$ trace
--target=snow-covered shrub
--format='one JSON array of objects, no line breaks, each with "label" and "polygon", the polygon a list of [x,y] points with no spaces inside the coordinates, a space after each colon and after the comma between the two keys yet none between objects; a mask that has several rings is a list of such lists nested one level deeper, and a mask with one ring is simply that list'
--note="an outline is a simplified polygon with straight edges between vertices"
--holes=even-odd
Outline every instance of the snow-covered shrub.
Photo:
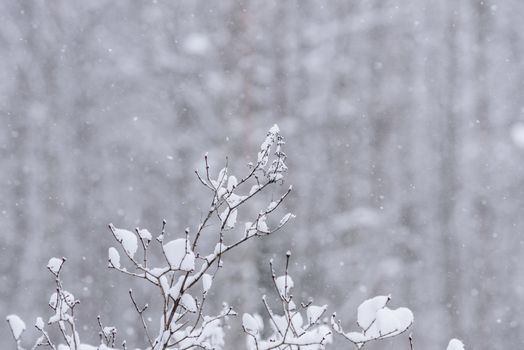
[{"label": "snow-covered shrub", "polygon": [[317,350],[324,349],[325,345],[332,342],[332,333],[329,327],[321,321],[327,309],[327,305],[320,306],[312,305],[312,302],[296,304],[291,293],[294,286],[293,280],[289,274],[288,269],[291,252],[286,253],[286,262],[285,273],[278,278],[273,268],[273,261],[270,262],[273,284],[277,295],[282,307],[280,314],[271,309],[265,295],[261,298],[269,319],[268,322],[271,328],[271,334],[267,339],[263,339],[262,334],[264,323],[262,317],[257,314],[251,315],[245,312],[242,318],[242,325],[244,332],[248,334],[247,343],[247,349],[252,350],[285,349],[294,349]]},{"label": "snow-covered shrub", "polygon": [[[166,221],[156,237],[146,228],[137,228],[133,231],[108,225],[117,245],[108,249],[108,267],[132,278],[138,278],[159,291],[161,307],[157,329],[151,329],[145,321],[148,304],[141,306],[129,289],[130,305],[137,313],[150,350],[183,349],[224,349],[225,345],[223,326],[229,317],[238,315],[227,303],[217,315],[209,315],[205,309],[206,298],[226,255],[249,240],[270,235],[282,228],[294,216],[289,212],[274,223],[270,218],[293,189],[288,187],[277,200],[272,201],[253,217],[239,225],[239,210],[252,198],[273,184],[282,185],[286,171],[286,155],[282,150],[284,142],[279,129],[275,124],[269,131],[259,150],[256,162],[248,164],[248,174],[238,178],[230,174],[227,165],[213,178],[206,153],[204,158],[205,172],[195,171],[197,178],[211,193],[211,202],[205,216],[192,232],[188,227],[182,237],[171,239],[166,232]],[[310,302],[300,303],[293,299],[294,282],[288,271],[291,252],[287,253],[284,275],[277,276],[270,261],[270,266],[276,294],[280,303],[278,310],[273,310],[264,295],[261,300],[267,313],[268,331],[264,332],[264,323],[262,315],[243,313],[241,326],[246,334],[246,343],[249,350],[289,349],[320,350],[332,343],[333,335],[341,335],[359,349],[368,342],[395,336],[405,332],[413,324],[413,313],[407,308],[390,309],[387,305],[391,296],[378,296],[363,302],[357,310],[357,321],[360,331],[345,333],[340,321],[336,321],[336,314],[326,318],[327,305],[314,305]],[[127,349],[126,341],[117,344],[117,331],[115,327],[104,326],[98,316],[100,344],[95,346],[82,343],[76,326],[74,313],[79,301],[63,287],[61,272],[66,259],[51,258],[47,267],[55,279],[56,287],[49,300],[51,315],[46,321],[41,317],[36,318],[35,327],[41,333],[30,348],[46,347],[56,350],[92,350]],[[18,350],[24,350],[21,337],[27,325],[16,315],[8,315],[7,320]],[[202,236],[217,237],[213,251],[202,251],[200,245]],[[149,259],[154,249],[158,255],[164,256],[164,263],[160,266],[152,266]],[[463,350],[462,342],[452,338],[447,350]],[[56,326],[61,339],[51,339],[47,329]],[[212,219],[219,223],[215,232],[208,232]],[[236,229],[242,233],[225,237],[225,232]]]}]

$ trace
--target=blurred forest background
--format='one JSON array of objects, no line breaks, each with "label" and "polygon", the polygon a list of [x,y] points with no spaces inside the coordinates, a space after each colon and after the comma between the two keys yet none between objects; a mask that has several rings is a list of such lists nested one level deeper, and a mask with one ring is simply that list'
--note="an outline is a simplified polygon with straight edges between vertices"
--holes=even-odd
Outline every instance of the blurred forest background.
[{"label": "blurred forest background", "polygon": [[[229,257],[214,286],[213,300],[230,302],[240,312],[262,311],[258,296],[269,291],[271,283],[267,260],[293,250],[292,272],[300,296],[331,305],[351,328],[358,303],[377,294],[392,293],[394,306],[409,306],[416,316],[414,334],[416,347],[429,350],[444,349],[450,336],[463,339],[470,349],[522,348],[524,340],[524,123],[524,2],[519,0],[485,1],[354,0],[340,1],[179,1],[39,1],[0,1],[0,314],[17,313],[31,325],[36,316],[48,314],[47,302],[54,285],[44,266],[52,255],[69,257],[64,274],[67,288],[83,301],[79,308],[84,340],[97,343],[96,314],[122,331],[131,346],[144,346],[136,316],[127,297],[127,289],[136,282],[107,270],[107,248],[114,243],[106,224],[129,228],[140,226],[158,233],[164,217],[172,234],[182,234],[186,225],[194,229],[210,198],[192,172],[202,166],[202,155],[208,150],[216,174],[227,156],[239,175],[248,161],[253,160],[269,126],[278,123],[287,141],[289,173],[286,183],[295,186],[286,208],[297,215],[283,233],[247,246],[239,255]],[[233,325],[228,349],[243,349],[244,335]],[[0,348],[13,348],[6,324],[0,327]],[[380,347],[408,349],[406,337]],[[346,349],[350,345],[338,340],[332,349]],[[153,298],[146,289],[141,300]]]}]

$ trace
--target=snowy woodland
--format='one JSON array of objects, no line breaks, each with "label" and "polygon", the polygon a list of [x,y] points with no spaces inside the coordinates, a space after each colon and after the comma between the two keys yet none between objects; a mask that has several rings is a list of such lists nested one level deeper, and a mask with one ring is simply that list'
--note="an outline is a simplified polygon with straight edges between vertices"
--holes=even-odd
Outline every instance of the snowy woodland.
[{"label": "snowy woodland", "polygon": [[0,314],[7,321],[0,324],[0,349],[61,349],[125,349],[351,349],[454,350],[471,349],[522,349],[524,342],[524,100],[524,2],[520,0],[474,0],[218,1],[0,0]]}]

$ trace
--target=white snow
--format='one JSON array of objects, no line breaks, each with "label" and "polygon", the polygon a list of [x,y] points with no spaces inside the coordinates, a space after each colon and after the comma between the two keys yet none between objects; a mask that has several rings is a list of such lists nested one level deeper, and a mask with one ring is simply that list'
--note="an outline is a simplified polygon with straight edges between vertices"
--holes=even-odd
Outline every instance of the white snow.
[{"label": "white snow", "polygon": [[202,278],[203,286],[203,292],[206,293],[210,288],[212,284],[212,280],[213,280],[212,276],[208,274],[203,274]]},{"label": "white snow", "polygon": [[302,333],[302,328],[301,328],[303,324],[303,319],[301,313],[297,312],[291,316],[291,319],[292,323],[294,330],[295,328],[298,332]]},{"label": "white snow", "polygon": [[49,302],[49,306],[54,310],[55,310],[55,314],[49,318],[48,323],[51,324],[68,319],[72,315],[67,315],[67,311],[72,307],[73,307],[75,303],[75,299],[73,294],[65,290],[61,290],[59,294],[56,292],[51,295]]},{"label": "white snow", "polygon": [[120,229],[110,225],[116,239],[121,243],[123,248],[132,259],[138,248],[138,243],[136,235],[132,232],[124,229]]},{"label": "white snow", "polygon": [[120,256],[118,252],[115,247],[110,247],[108,250],[108,255],[110,264],[116,268],[120,268]]},{"label": "white snow", "polygon": [[152,234],[146,229],[138,229],[138,233],[141,239],[145,241],[151,241],[152,239]]},{"label": "white snow", "polygon": [[57,293],[55,291],[51,296],[49,302],[49,306],[54,309],[56,309],[59,304],[63,305],[62,306],[62,310],[63,312],[68,311],[69,307],[73,305],[75,301],[74,295],[71,293],[67,291],[63,290],[61,293],[60,299],[61,303],[60,304],[59,302],[59,298]]},{"label": "white snow", "polygon": [[[227,189],[223,187],[219,187],[217,190],[217,196],[218,198],[222,198],[223,196],[227,194]],[[218,184],[218,182],[215,183]]]},{"label": "white snow", "polygon": [[264,215],[259,218],[257,222],[257,230],[263,233],[268,233],[270,232],[269,228],[266,223],[267,217]]},{"label": "white snow", "polygon": [[178,281],[170,288],[169,289],[169,284],[167,284],[167,280],[164,275],[163,277],[162,275],[161,280],[165,280],[166,281],[165,286],[163,283],[163,288],[168,291],[168,293],[173,299],[177,299],[179,297],[181,288],[184,281],[184,276],[179,276]]},{"label": "white snow", "polygon": [[264,328],[264,324],[263,319],[258,313],[253,314],[254,319],[255,318],[258,323],[258,328],[259,332],[262,332]]},{"label": "white snow", "polygon": [[253,185],[250,190],[249,195],[251,195],[255,193],[257,191],[258,191],[261,186],[257,184],[255,185]]},{"label": "white snow", "polygon": [[413,322],[413,314],[408,308],[400,308],[393,310],[385,307],[377,311],[375,321],[364,333],[369,339],[385,338],[400,334],[408,329]]},{"label": "white snow", "polygon": [[227,190],[230,192],[234,191],[233,190],[238,184],[237,178],[234,176],[229,176],[227,184]]},{"label": "white snow", "polygon": [[[398,321],[392,311],[386,308],[377,311],[375,324],[378,331],[379,336],[396,332],[399,328]],[[371,331],[368,333],[372,333]]]},{"label": "white snow", "polygon": [[149,270],[148,272],[150,275],[158,278],[159,277],[163,274],[167,272],[169,270],[167,267],[163,267],[161,268],[157,267]]},{"label": "white snow", "polygon": [[286,224],[289,220],[290,219],[295,217],[295,215],[291,213],[286,213],[288,214],[284,215],[279,224],[279,226],[282,226]]},{"label": "white snow", "polygon": [[16,340],[19,340],[22,333],[26,330],[26,326],[22,319],[18,316],[14,314],[13,314],[6,316],[6,319],[11,329],[13,335]]},{"label": "white snow", "polygon": [[287,298],[289,295],[290,290],[293,288],[294,284],[292,279],[291,276],[287,275],[282,275],[284,276],[277,277],[275,282],[279,293],[283,298]]},{"label": "white snow", "polygon": [[378,329],[378,333],[380,336],[392,334],[391,335],[397,334],[405,330],[412,324],[413,320],[413,315],[409,309],[405,308],[400,308],[393,310],[386,307],[377,312],[376,320],[376,324]]},{"label": "white snow", "polygon": [[227,179],[227,168],[222,168],[219,173],[218,177],[216,181],[212,180],[211,181],[211,182],[215,189],[217,189],[217,190],[222,187],[225,183]]},{"label": "white snow", "polygon": [[230,208],[228,206],[220,215],[220,219],[223,224],[225,221],[225,228],[226,228],[230,229],[235,227],[237,218],[237,209],[235,209],[230,212]]},{"label": "white snow", "polygon": [[175,269],[185,271],[190,271],[194,270],[195,266],[195,255],[192,251],[188,240],[184,239],[177,239],[169,242],[163,246],[164,252],[167,259],[172,269]]},{"label": "white snow", "polygon": [[447,345],[447,350],[465,350],[464,344],[459,340],[455,338],[454,338],[450,340],[448,346]]},{"label": "white snow", "polygon": [[228,204],[230,207],[234,207],[238,205],[244,200],[246,199],[246,196],[240,196],[234,193],[231,193],[227,198],[226,200]]},{"label": "white snow", "polygon": [[109,327],[107,326],[103,328],[103,332],[106,337],[112,336],[111,335],[116,333],[116,331],[117,331],[115,327]]},{"label": "white snow", "polygon": [[314,305],[310,305],[307,309],[307,316],[308,324],[312,324],[316,323],[325,311],[327,309],[327,305],[319,306]]},{"label": "white snow", "polygon": [[65,260],[53,257],[48,261],[47,267],[53,274],[58,275],[59,272],[64,261]]},{"label": "white snow", "polygon": [[[394,336],[404,332],[411,326],[414,320],[413,313],[407,308],[402,307],[392,310],[385,306],[390,299],[390,296],[377,296],[363,302],[358,309],[357,322],[360,328],[362,328],[362,332],[354,332],[344,333],[345,337],[356,344],[359,349],[367,342],[373,340],[382,339]],[[335,314],[333,315],[331,323],[333,328],[337,332],[342,332],[342,330],[334,320]]]},{"label": "white snow", "polygon": [[167,277],[164,275],[159,278],[159,282],[162,289],[166,295],[169,293],[170,293],[170,286]]},{"label": "white snow", "polygon": [[266,209],[266,212],[269,212],[273,210],[277,207],[278,203],[274,201],[272,201],[268,206]]},{"label": "white snow", "polygon": [[328,326],[323,325],[310,330],[300,333],[298,337],[287,336],[287,341],[293,344],[300,345],[300,349],[309,350],[319,350],[324,349],[324,346],[317,345],[323,340],[323,344],[328,344],[332,342],[332,338],[330,334],[330,330]]},{"label": "white snow", "polygon": [[244,313],[242,319],[242,324],[244,328],[248,333],[253,334],[257,334],[259,331],[259,323],[256,318],[247,313]]},{"label": "white snow", "polygon": [[41,317],[37,317],[36,321],[35,322],[35,327],[40,330],[42,330],[44,327],[44,322],[42,318]]},{"label": "white snow", "polygon": [[288,324],[287,319],[285,316],[273,315],[271,319],[272,319],[273,322],[271,324],[278,333],[285,334]]},{"label": "white snow", "polygon": [[267,165],[269,157],[269,151],[273,144],[274,144],[276,137],[276,135],[280,132],[279,127],[275,124],[268,132],[267,136],[263,143],[262,143],[260,147],[260,151],[258,152],[257,161],[260,165],[261,167],[265,167]]},{"label": "white snow", "polygon": [[[193,329],[191,327],[175,332],[172,337],[172,340],[177,343],[179,349],[191,349],[195,348],[210,349],[223,349],[224,341],[224,334],[220,319],[212,318],[208,316],[204,316],[203,319],[202,327]],[[169,336],[168,332],[167,336]]]},{"label": "white snow", "polygon": [[215,246],[213,255],[214,254],[216,256],[224,252],[228,247],[228,246],[222,243],[217,243]]},{"label": "white snow", "polygon": [[364,343],[370,340],[371,338],[362,333],[358,332],[350,332],[345,334],[345,336],[350,340],[355,343],[360,344]]},{"label": "white snow", "polygon": [[183,294],[180,300],[180,304],[188,311],[193,313],[197,312],[197,306],[195,300],[191,295],[186,293],[187,294]]},{"label": "white snow", "polygon": [[376,318],[377,313],[380,309],[384,308],[387,303],[390,299],[390,296],[377,296],[373,298],[368,299],[361,303],[357,310],[357,322],[360,328],[364,330],[368,329],[373,322]]},{"label": "white snow", "polygon": [[256,234],[257,233],[257,229],[256,228],[253,224],[252,222],[246,222],[245,224],[245,228],[244,233],[246,237],[249,237]]}]

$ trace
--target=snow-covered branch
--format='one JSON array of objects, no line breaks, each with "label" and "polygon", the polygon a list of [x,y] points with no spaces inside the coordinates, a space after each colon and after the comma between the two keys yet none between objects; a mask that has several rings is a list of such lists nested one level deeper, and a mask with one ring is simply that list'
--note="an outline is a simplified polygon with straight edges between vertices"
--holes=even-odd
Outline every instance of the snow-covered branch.
[{"label": "snow-covered branch", "polygon": [[263,338],[264,323],[261,315],[244,313],[242,320],[244,332],[248,335],[247,342],[248,349],[253,350],[286,349],[296,349],[319,350],[324,349],[326,345],[332,343],[332,333],[329,327],[322,318],[327,309],[327,305],[320,306],[314,305],[311,302],[296,304],[291,293],[294,287],[294,283],[288,271],[290,255],[289,251],[286,255],[286,265],[284,274],[278,277],[273,268],[274,263],[270,262],[271,272],[274,288],[280,302],[280,313],[278,314],[270,307],[266,296],[262,297],[271,330],[269,337]]},{"label": "snow-covered branch", "polygon": [[[231,174],[227,163],[213,178],[207,153],[204,157],[204,173],[195,171],[198,180],[211,194],[209,206],[202,219],[193,229],[188,227],[176,238],[167,233],[167,222],[163,220],[161,230],[156,237],[147,229],[138,227],[131,231],[109,223],[109,229],[117,244],[108,249],[108,267],[130,277],[139,279],[158,291],[159,300],[138,301],[129,289],[130,305],[137,315],[137,319],[147,341],[147,350],[186,349],[223,349],[225,343],[223,327],[228,317],[238,315],[226,302],[218,314],[209,315],[205,307],[208,294],[229,253],[252,238],[269,236],[285,226],[294,214],[288,213],[274,221],[272,217],[291,192],[291,186],[284,190],[278,198],[269,202],[250,218],[243,209],[249,201],[272,185],[283,184],[286,171],[286,155],[282,149],[285,143],[276,124],[269,131],[258,152],[256,162],[249,163],[247,174],[239,177]],[[326,316],[327,305],[314,305],[310,302],[297,304],[293,296],[294,282],[289,272],[290,251],[286,255],[284,273],[278,276],[270,261],[271,276],[278,301],[274,310],[266,296],[261,297],[270,329],[264,333],[264,321],[260,315],[244,313],[242,317],[242,327],[247,336],[247,345],[250,350],[289,349],[321,350],[333,342],[333,335],[337,334],[351,342],[359,349],[368,342],[403,334],[413,324],[413,313],[407,308],[389,309],[390,296],[379,296],[365,301],[358,307],[357,320],[360,331],[346,333],[334,313],[330,321]],[[83,344],[77,331],[74,312],[79,301],[63,287],[61,272],[66,259],[51,258],[47,266],[55,280],[56,287],[48,302],[53,312],[46,324],[40,316],[34,325],[41,334],[31,348],[46,347],[56,350],[101,350],[116,349],[118,333],[115,327],[104,325],[98,316],[100,345],[96,346]],[[18,350],[25,350],[20,337],[27,326],[17,315],[8,315],[7,319]],[[149,302],[158,302],[161,306],[159,314],[150,316]],[[200,243],[205,235],[207,241],[214,239],[214,248],[207,252]],[[52,339],[46,329],[51,326],[58,328],[60,339]],[[152,267],[150,258],[152,254],[163,258],[163,264]],[[452,340],[447,350],[462,350],[460,341]],[[158,320],[158,328],[154,329],[145,320],[151,317]],[[237,230],[237,235],[224,235],[228,231]],[[122,341],[120,348],[127,349],[126,341]]]}]

